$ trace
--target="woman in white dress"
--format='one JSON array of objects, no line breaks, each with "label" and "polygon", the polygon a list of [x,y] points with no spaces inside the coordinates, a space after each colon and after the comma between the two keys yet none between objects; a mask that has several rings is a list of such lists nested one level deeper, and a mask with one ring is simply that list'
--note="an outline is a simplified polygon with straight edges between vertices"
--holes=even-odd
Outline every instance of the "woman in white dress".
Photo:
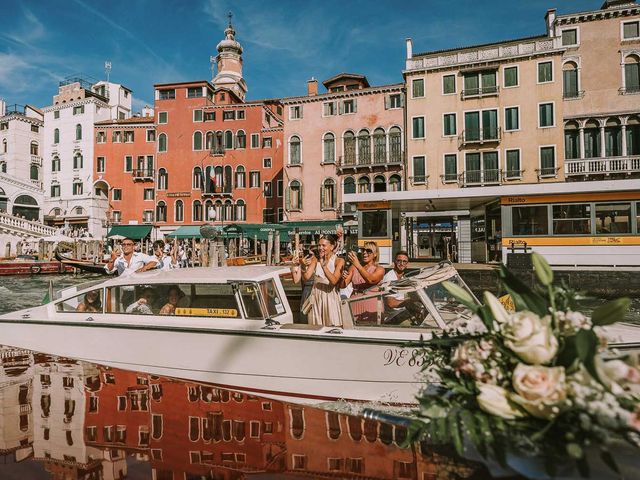
[{"label": "woman in white dress", "polygon": [[344,266],[344,260],[335,254],[337,239],[335,235],[323,235],[319,242],[319,259],[312,258],[311,263],[303,274],[304,280],[309,280],[313,275],[314,283],[308,302],[310,306],[308,313],[309,324],[329,326],[342,326],[341,307],[341,302],[338,285],[341,279]]}]

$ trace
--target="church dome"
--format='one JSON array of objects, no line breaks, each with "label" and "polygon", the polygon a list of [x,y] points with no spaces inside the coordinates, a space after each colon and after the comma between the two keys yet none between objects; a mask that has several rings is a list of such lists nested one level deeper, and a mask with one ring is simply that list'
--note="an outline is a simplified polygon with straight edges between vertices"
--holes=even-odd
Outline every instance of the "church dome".
[{"label": "church dome", "polygon": [[227,51],[231,50],[237,52],[235,53],[241,54],[243,50],[239,42],[235,40],[235,31],[230,23],[225,32],[225,38],[217,44],[217,48],[218,52],[222,53],[223,51]]}]

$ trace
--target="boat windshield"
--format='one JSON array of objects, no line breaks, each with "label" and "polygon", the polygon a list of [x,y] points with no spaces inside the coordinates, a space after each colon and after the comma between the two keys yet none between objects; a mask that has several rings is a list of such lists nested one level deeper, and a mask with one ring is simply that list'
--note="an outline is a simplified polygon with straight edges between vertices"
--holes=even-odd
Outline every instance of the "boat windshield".
[{"label": "boat windshield", "polygon": [[[444,323],[448,324],[457,319],[467,319],[471,317],[473,313],[470,309],[461,303],[445,289],[442,282],[424,287],[424,292],[436,309],[439,315],[442,319]],[[453,283],[467,291],[471,296],[475,298],[472,293],[458,274],[446,280]]]},{"label": "boat windshield", "polygon": [[[470,318],[472,314],[471,310],[452,297],[443,286],[441,281],[434,284],[412,290],[387,290],[376,292],[370,290],[367,295],[351,297],[348,301],[353,320],[354,326],[404,327],[413,328],[439,329],[446,324],[460,318]],[[446,279],[469,292],[473,296],[466,285],[459,276],[455,275]]]}]

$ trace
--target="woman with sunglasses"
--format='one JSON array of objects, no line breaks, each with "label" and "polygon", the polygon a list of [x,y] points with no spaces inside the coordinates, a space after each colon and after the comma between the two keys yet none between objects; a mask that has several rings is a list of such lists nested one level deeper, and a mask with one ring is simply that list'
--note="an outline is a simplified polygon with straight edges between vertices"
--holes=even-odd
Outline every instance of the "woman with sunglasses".
[{"label": "woman with sunglasses", "polygon": [[309,298],[303,308],[304,313],[307,313],[309,324],[332,326],[342,326],[341,309],[341,300],[338,290],[338,286],[341,280],[344,264],[344,260],[336,256],[335,251],[338,238],[334,235],[323,235],[318,243],[319,259],[312,257],[309,265],[303,273],[303,278],[308,281],[313,277],[313,286]]},{"label": "woman with sunglasses", "polygon": [[[362,263],[356,253],[352,251],[348,253],[348,259],[351,263],[351,267],[343,272],[342,277],[341,288],[345,288],[351,283],[353,290],[351,297],[363,295],[366,290],[379,284],[383,278],[385,272],[383,267],[378,264],[378,250],[376,242],[365,242],[362,252]],[[359,323],[368,323],[375,322],[377,311],[377,299],[372,297],[371,299],[355,302],[351,305],[354,318],[357,318]]]}]

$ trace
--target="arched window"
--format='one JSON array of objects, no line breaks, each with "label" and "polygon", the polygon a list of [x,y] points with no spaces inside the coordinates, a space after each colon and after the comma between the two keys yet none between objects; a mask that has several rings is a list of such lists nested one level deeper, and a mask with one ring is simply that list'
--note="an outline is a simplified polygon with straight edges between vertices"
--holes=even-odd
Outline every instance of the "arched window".
[{"label": "arched window", "polygon": [[82,140],[82,126],[79,124],[77,124],[76,127],[75,132],[76,130],[76,137],[75,135],[76,140]]},{"label": "arched window", "polygon": [[246,135],[244,131],[240,129],[237,133],[236,138],[236,148],[242,149],[246,148]]},{"label": "arched window", "polygon": [[371,163],[371,145],[369,132],[363,128],[358,134],[358,165],[367,165]]},{"label": "arched window", "polygon": [[393,174],[389,179],[389,191],[400,191],[402,187],[401,184],[401,177],[398,175]]},{"label": "arched window", "polygon": [[358,178],[358,193],[370,193],[370,182],[369,177],[365,176]]},{"label": "arched window", "polygon": [[166,190],[168,187],[168,174],[166,170],[167,169],[161,168],[158,172],[158,190]]},{"label": "arched window", "polygon": [[182,222],[184,219],[184,205],[182,200],[177,200],[175,203],[175,208],[174,217],[176,222]]},{"label": "arched window", "polygon": [[285,203],[288,210],[302,210],[302,184],[298,180],[294,180],[290,182],[290,183],[286,193]]},{"label": "arched window", "polygon": [[79,216],[85,215],[85,211],[83,207],[77,206],[79,207],[75,207],[72,211],[72,215]]},{"label": "arched window", "polygon": [[337,205],[337,198],[336,185],[333,179],[329,178],[324,181],[321,187],[321,209],[335,209]]},{"label": "arched window", "polygon": [[601,145],[600,126],[598,121],[594,119],[591,119],[586,122],[584,129],[584,144],[585,152],[584,154],[585,158],[595,158],[600,157]]},{"label": "arched window", "polygon": [[227,221],[234,221],[235,219],[235,213],[233,204],[230,200],[226,200],[224,204],[224,219]]},{"label": "arched window", "polygon": [[167,136],[165,133],[161,133],[158,137],[158,151],[161,152],[166,152],[167,150]]},{"label": "arched window", "polygon": [[2,149],[3,153],[7,153],[8,149],[8,143],[6,137],[2,142]]},{"label": "arched window", "polygon": [[214,205],[215,213],[215,219],[211,219],[220,221],[224,220],[224,216],[223,218],[224,213],[222,201],[218,200],[217,200]]},{"label": "arched window", "polygon": [[228,165],[224,167],[223,191],[225,193],[232,193],[233,181],[233,170],[231,166]]},{"label": "arched window", "polygon": [[238,166],[236,169],[235,183],[235,187],[238,188],[246,188],[246,177],[245,168],[242,166]]},{"label": "arched window", "polygon": [[631,116],[627,121],[626,133],[627,139],[627,155],[640,155],[640,117],[636,116]]},{"label": "arched window", "polygon": [[576,121],[570,121],[565,124],[564,132],[565,142],[565,159],[580,159],[580,137],[579,126]]},{"label": "arched window", "polygon": [[619,120],[615,118],[609,118],[605,125],[605,155],[608,157],[622,156],[622,138],[621,125]]},{"label": "arched window", "polygon": [[37,201],[32,197],[28,195],[21,195],[16,198],[14,202],[12,211],[13,215],[25,217],[28,220],[38,220],[39,216],[39,209]]},{"label": "arched window", "polygon": [[210,151],[213,149],[214,141],[214,134],[211,130],[206,133],[206,142],[205,144],[206,150]]},{"label": "arched window", "polygon": [[156,207],[156,221],[161,222],[166,222],[167,212],[167,210],[166,205],[164,201],[159,201]]},{"label": "arched window", "polygon": [[205,202],[204,214],[206,222],[207,221],[212,221],[212,216],[213,218],[212,212],[214,212],[213,203],[210,199]]},{"label": "arched window", "polygon": [[331,133],[327,133],[324,135],[323,142],[324,147],[323,151],[324,155],[323,156],[323,163],[335,163],[335,136]]},{"label": "arched window", "polygon": [[53,157],[52,162],[52,172],[56,172],[60,171],[60,160],[58,156],[57,155]]},{"label": "arched window", "polygon": [[192,214],[193,221],[202,221],[203,219],[203,209],[201,201],[197,200],[196,199],[193,203],[193,207]]},{"label": "arched window", "polygon": [[35,156],[39,155],[39,147],[37,142],[33,141],[30,145],[30,154]]},{"label": "arched window", "polygon": [[192,186],[193,189],[201,189],[202,187],[202,169],[199,167],[195,167],[193,171],[193,175]]},{"label": "arched window", "polygon": [[224,145],[226,149],[232,149],[233,147],[233,134],[230,130],[226,130],[224,134]]},{"label": "arched window", "polygon": [[213,153],[216,154],[223,154],[224,152],[224,133],[221,131],[217,131],[214,135]]},{"label": "arched window", "polygon": [[578,69],[577,64],[571,61],[567,61],[563,66],[563,98],[574,98],[579,96],[578,73]]},{"label": "arched window", "polygon": [[346,177],[344,180],[343,186],[343,190],[344,194],[352,194],[356,193],[355,181],[353,177]]},{"label": "arched window", "polygon": [[73,160],[73,169],[75,170],[84,168],[83,167],[83,157],[81,153],[76,153]]},{"label": "arched window", "polygon": [[39,180],[39,169],[37,165],[33,165],[33,163],[30,167],[30,179],[33,180]]},{"label": "arched window", "polygon": [[[223,167],[222,166],[216,166],[214,169],[214,192],[218,193],[222,193],[224,184]],[[220,218],[219,215],[218,218]]]},{"label": "arched window", "polygon": [[386,181],[385,177],[381,175],[377,175],[374,179],[374,183],[373,188],[374,192],[385,192],[386,190]]},{"label": "arched window", "polygon": [[2,173],[6,173],[7,171],[7,166],[6,162],[2,161],[4,162],[0,162],[0,172]]},{"label": "arched window", "polygon": [[203,136],[202,138],[202,133],[198,131],[195,131],[193,135],[193,150],[202,150],[202,142]]},{"label": "arched window", "polygon": [[356,142],[354,133],[350,131],[344,132],[343,141],[343,148],[344,156],[342,164],[347,165],[355,165],[356,161]]},{"label": "arched window", "polygon": [[239,221],[246,221],[246,206],[245,202],[241,199],[239,199],[236,204],[236,220]]},{"label": "arched window", "polygon": [[640,92],[640,58],[636,55],[628,55],[625,59],[624,69],[625,93],[635,93]]},{"label": "arched window", "polygon": [[301,139],[297,136],[292,136],[289,142],[289,165],[301,165]]},{"label": "arched window", "polygon": [[402,163],[402,133],[400,128],[393,126],[389,131],[389,145],[390,157],[389,161],[392,163]]},{"label": "arched window", "polygon": [[54,144],[58,144],[60,141],[60,133],[58,128],[57,127],[54,131]]},{"label": "arched window", "polygon": [[383,128],[376,128],[373,135],[374,151],[374,163],[379,164],[383,164],[387,162],[387,155],[386,134]]}]

